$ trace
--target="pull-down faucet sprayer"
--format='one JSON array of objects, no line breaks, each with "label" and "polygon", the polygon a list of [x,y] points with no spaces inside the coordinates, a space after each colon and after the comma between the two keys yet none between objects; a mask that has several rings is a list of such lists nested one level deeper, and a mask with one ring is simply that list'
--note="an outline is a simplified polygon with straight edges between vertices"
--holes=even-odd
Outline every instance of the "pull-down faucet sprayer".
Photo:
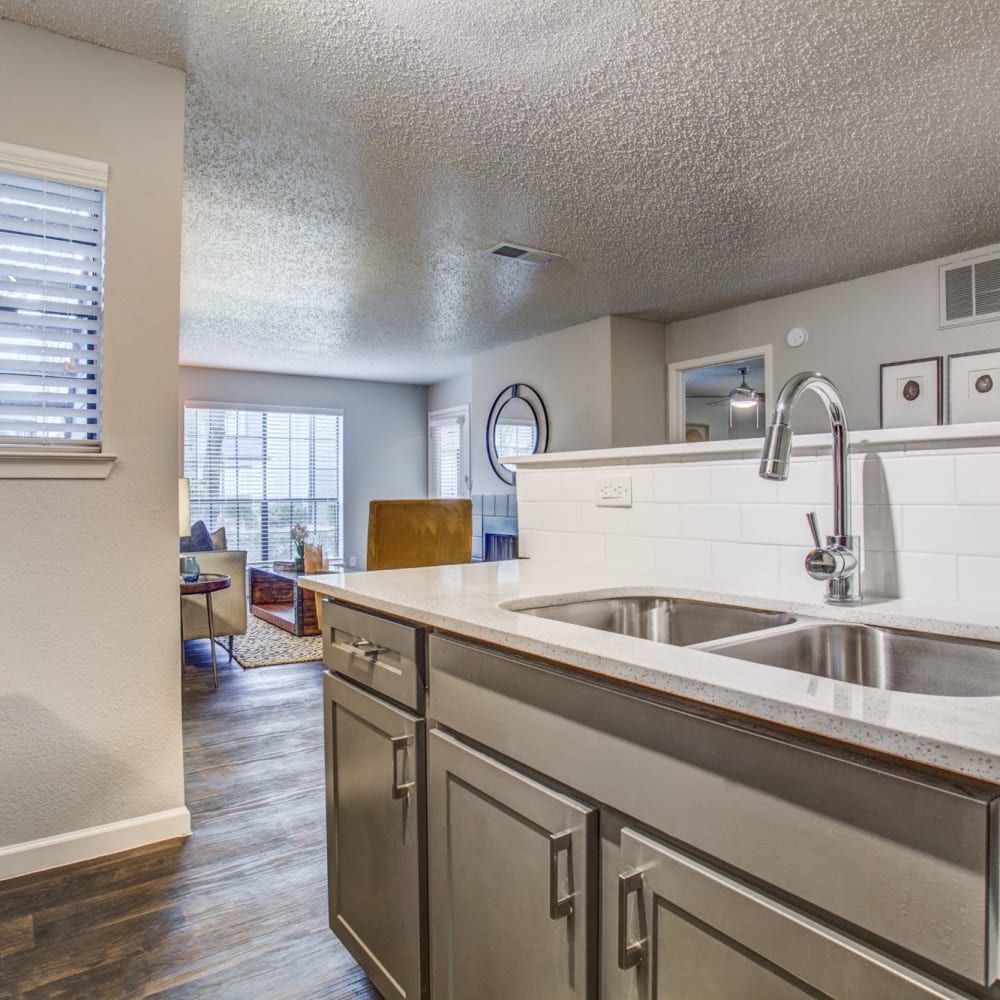
[{"label": "pull-down faucet sprayer", "polygon": [[827,581],[825,600],[831,603],[852,603],[861,600],[859,565],[860,537],[851,534],[850,477],[848,426],[841,397],[833,383],[821,373],[802,372],[789,379],[781,390],[775,406],[772,424],[768,429],[758,472],[763,479],[783,481],[788,477],[793,434],[790,423],[791,411],[803,392],[809,389],[816,393],[825,405],[832,430],[833,473],[833,534],[827,537],[825,546],[821,545],[814,512],[807,515],[815,547],[806,557],[805,568],[810,578]]}]

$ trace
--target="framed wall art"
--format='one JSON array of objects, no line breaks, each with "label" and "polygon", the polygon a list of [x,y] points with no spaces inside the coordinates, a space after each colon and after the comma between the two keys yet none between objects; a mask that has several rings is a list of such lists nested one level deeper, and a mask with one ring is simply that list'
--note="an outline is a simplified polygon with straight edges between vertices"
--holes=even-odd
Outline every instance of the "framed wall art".
[{"label": "framed wall art", "polygon": [[953,424],[1000,420],[1000,349],[957,354],[948,356],[949,410],[949,422]]},{"label": "framed wall art", "polygon": [[943,420],[943,357],[936,357],[881,364],[880,369],[880,428],[914,427],[941,424]]}]

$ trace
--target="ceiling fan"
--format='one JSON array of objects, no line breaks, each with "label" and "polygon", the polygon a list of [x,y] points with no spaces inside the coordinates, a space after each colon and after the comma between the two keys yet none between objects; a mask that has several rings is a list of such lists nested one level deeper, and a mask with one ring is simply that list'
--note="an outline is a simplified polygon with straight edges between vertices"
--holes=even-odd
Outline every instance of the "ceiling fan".
[{"label": "ceiling fan", "polygon": [[758,430],[760,425],[760,408],[764,403],[765,398],[763,392],[753,389],[747,382],[747,376],[750,371],[749,367],[741,366],[736,370],[741,377],[740,385],[734,388],[725,396],[690,396],[689,398],[698,398],[711,399],[707,406],[728,402],[730,407],[730,427],[733,427],[733,410],[748,410],[752,407],[755,411],[755,422]]}]

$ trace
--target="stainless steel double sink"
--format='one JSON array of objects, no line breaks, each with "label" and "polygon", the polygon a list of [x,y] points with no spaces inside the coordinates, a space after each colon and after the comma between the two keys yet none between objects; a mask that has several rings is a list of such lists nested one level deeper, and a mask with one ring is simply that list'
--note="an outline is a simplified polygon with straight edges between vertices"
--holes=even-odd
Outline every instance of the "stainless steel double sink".
[{"label": "stainless steel double sink", "polygon": [[517,608],[521,613],[667,644],[693,647],[735,659],[828,678],[869,687],[918,694],[958,697],[1000,696],[1000,645],[976,640],[960,639],[860,624],[831,622],[779,612],[678,598],[651,596],[631,596],[581,600]]}]

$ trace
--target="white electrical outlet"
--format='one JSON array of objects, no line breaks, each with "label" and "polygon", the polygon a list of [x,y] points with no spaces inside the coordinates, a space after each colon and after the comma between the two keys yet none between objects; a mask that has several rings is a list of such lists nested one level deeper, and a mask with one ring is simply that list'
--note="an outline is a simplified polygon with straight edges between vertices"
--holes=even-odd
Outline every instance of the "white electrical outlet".
[{"label": "white electrical outlet", "polygon": [[631,507],[632,503],[631,475],[602,476],[597,479],[597,507]]}]

